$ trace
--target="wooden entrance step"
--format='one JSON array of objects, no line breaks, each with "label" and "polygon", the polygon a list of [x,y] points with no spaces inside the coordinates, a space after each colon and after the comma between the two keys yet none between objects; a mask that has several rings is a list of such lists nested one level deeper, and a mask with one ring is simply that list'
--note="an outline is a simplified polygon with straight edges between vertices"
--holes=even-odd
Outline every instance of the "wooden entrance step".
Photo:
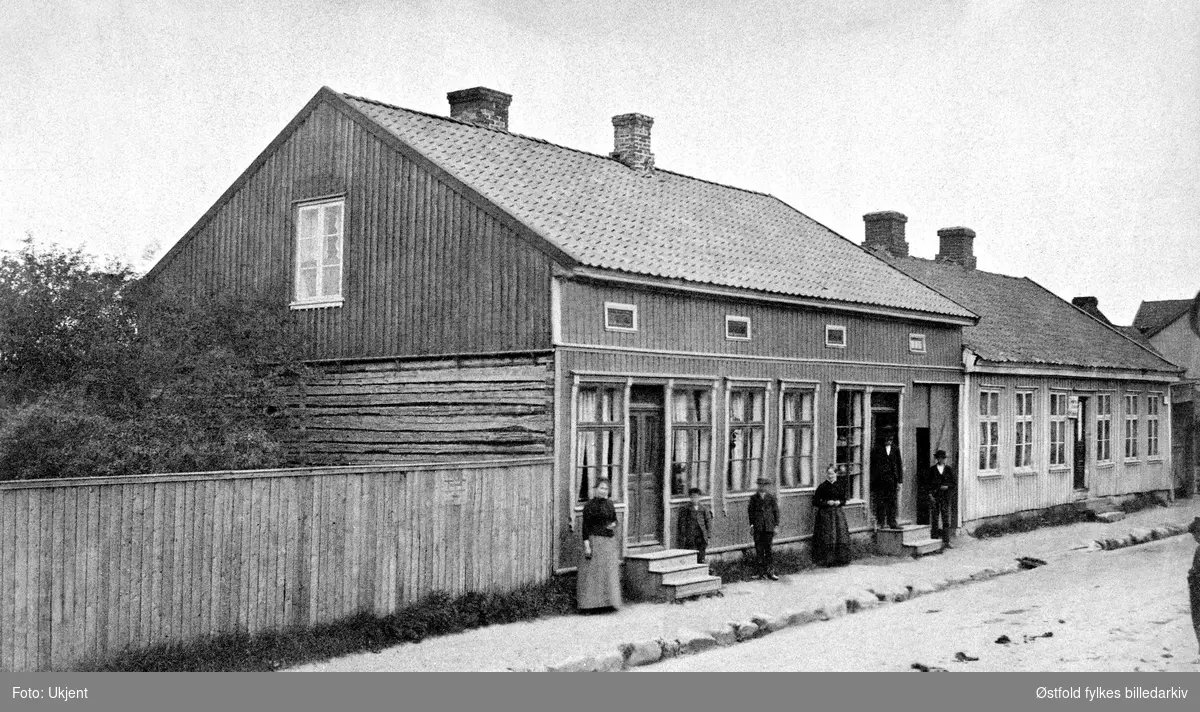
[{"label": "wooden entrance step", "polygon": [[652,600],[665,601],[678,600],[712,593],[721,590],[721,581],[719,577],[711,576],[707,564],[698,563],[696,550],[665,549],[664,550],[630,553],[625,556],[624,589],[629,597],[636,600]]},{"label": "wooden entrance step", "polygon": [[931,529],[929,525],[903,524],[897,529],[880,529],[876,531],[875,538],[876,549],[881,554],[891,556],[905,556],[918,557],[942,551],[944,543],[939,539],[935,539],[930,536]]}]

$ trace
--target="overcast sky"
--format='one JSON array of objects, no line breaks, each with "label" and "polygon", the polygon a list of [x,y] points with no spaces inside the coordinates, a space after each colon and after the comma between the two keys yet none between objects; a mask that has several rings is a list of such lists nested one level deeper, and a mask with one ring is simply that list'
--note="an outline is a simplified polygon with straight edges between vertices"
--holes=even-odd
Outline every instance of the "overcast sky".
[{"label": "overcast sky", "polygon": [[1191,298],[1200,286],[1200,7],[1193,1],[852,0],[761,2],[387,2],[383,0],[144,2],[7,0],[0,39],[0,249],[11,249],[24,234],[149,266],[146,255],[171,247],[322,85],[429,113],[447,114],[446,91],[482,85],[511,93],[510,130],[601,154],[612,150],[612,115],[635,111],[655,117],[652,149],[661,168],[772,194],[856,242],[863,240],[863,213],[893,209],[907,214],[909,247],[916,257],[936,254],[938,227],[973,227],[980,268],[1033,279],[1065,298],[1091,293],[1113,321],[1129,324],[1141,299]]}]

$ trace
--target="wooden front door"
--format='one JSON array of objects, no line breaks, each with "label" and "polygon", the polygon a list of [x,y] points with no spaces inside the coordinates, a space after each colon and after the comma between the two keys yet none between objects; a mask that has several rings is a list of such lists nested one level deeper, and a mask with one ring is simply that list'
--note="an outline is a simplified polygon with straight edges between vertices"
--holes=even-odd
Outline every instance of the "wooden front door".
[{"label": "wooden front door", "polygon": [[1088,399],[1080,396],[1077,417],[1071,420],[1071,428],[1073,435],[1072,459],[1073,487],[1077,490],[1085,490],[1087,486],[1086,470],[1087,456],[1087,445],[1086,428]]},{"label": "wooden front door", "polygon": [[663,540],[663,514],[665,435],[662,387],[634,387],[630,401],[630,458],[627,485],[628,518],[627,537],[630,546],[647,546],[661,544]]}]

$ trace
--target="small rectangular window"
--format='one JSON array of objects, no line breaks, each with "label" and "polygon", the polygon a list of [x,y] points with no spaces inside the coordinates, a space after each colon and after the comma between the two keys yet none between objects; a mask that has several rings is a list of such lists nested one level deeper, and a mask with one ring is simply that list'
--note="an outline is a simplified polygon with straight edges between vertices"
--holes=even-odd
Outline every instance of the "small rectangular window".
[{"label": "small rectangular window", "polygon": [[923,354],[926,353],[926,338],[924,334],[914,333],[910,333],[909,338],[909,346],[910,352]]},{"label": "small rectangular window", "polygon": [[746,317],[734,316],[726,315],[726,338],[729,340],[750,340],[750,319]]},{"label": "small rectangular window", "polygon": [[827,347],[834,348],[846,348],[846,326],[828,325],[825,328],[825,342]]},{"label": "small rectangular window", "polygon": [[605,330],[634,332],[638,330],[637,307],[633,304],[605,303]]},{"label": "small rectangular window", "polygon": [[296,246],[293,307],[338,306],[342,301],[343,246],[344,224],[344,199],[298,206],[296,216]]}]

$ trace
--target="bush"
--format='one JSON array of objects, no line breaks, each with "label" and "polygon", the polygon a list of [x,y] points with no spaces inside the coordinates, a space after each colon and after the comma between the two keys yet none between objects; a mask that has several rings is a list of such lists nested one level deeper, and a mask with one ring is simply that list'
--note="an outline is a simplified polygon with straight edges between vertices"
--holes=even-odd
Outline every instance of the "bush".
[{"label": "bush", "polygon": [[544,583],[528,585],[510,592],[470,592],[455,598],[443,592],[435,592],[396,613],[381,617],[359,614],[334,623],[313,628],[263,633],[258,635],[230,634],[185,645],[168,645],[134,651],[125,651],[102,660],[83,661],[74,669],[84,671],[270,671],[366,651],[378,652],[386,647],[496,624],[571,613],[575,612],[574,577],[556,577]]}]

